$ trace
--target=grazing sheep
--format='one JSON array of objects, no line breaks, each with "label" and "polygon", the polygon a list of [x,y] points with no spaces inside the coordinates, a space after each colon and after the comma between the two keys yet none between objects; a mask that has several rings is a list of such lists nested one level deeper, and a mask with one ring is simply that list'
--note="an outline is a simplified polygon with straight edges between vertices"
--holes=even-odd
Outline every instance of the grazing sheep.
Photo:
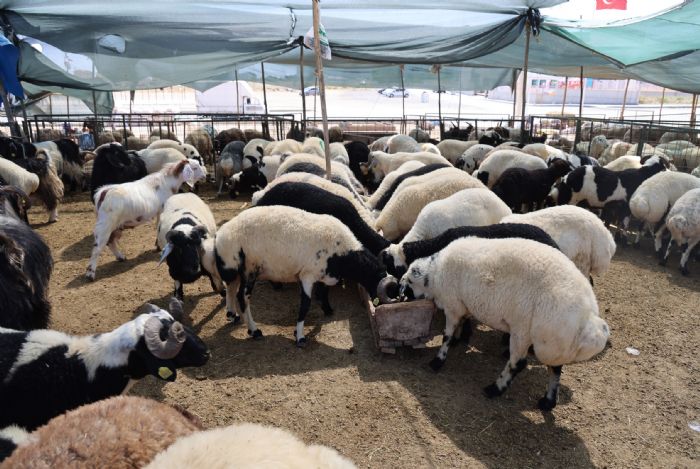
[{"label": "grazing sheep", "polygon": [[256,424],[246,423],[194,433],[180,439],[156,457],[145,469],[160,469],[164,468],[181,469],[198,467],[212,469],[223,469],[232,467],[243,468],[298,468],[355,469],[355,465],[332,448],[320,445],[307,445],[286,430]]},{"label": "grazing sheep", "polygon": [[[686,266],[693,248],[700,242],[700,189],[692,189],[680,197],[674,204],[668,214],[666,221],[666,225],[671,234],[672,240],[683,249],[680,264],[680,270],[683,275],[689,275],[689,270]],[[661,264],[665,265],[669,255],[672,243],[670,241]]]},{"label": "grazing sheep", "polygon": [[385,238],[394,241],[406,234],[412,227],[420,212],[428,203],[445,198],[464,189],[473,188],[485,188],[479,181],[462,171],[455,168],[442,168],[420,177],[424,180],[403,189],[390,200],[378,218],[375,227],[382,232]]},{"label": "grazing sheep", "polygon": [[[201,156],[206,164],[212,164],[214,154],[212,140],[208,132],[204,129],[196,129],[188,134],[185,139],[185,143],[193,146],[196,150],[199,156]],[[193,157],[195,155],[185,155],[189,158]]]},{"label": "grazing sheep", "polygon": [[348,153],[345,147],[342,143],[338,142],[334,142],[329,144],[330,150],[330,154],[331,160],[339,162],[344,164],[349,167],[350,161]]},{"label": "grazing sheep", "polygon": [[170,304],[170,313],[153,305],[147,305],[147,312],[109,332],[86,336],[73,336],[53,330],[18,331],[0,328],[0,353],[5,359],[0,370],[0,400],[7,404],[0,415],[0,428],[14,424],[31,431],[56,416],[85,404],[121,394],[132,380],[138,380],[149,374],[169,382],[175,381],[178,368],[203,366],[209,358],[209,351],[201,339],[178,321],[182,314],[182,303],[173,299]]},{"label": "grazing sheep", "polygon": [[461,156],[456,160],[455,165],[456,167],[465,171],[471,174],[477,169],[487,156],[495,148],[491,146],[483,144],[477,144],[471,146],[461,154]]},{"label": "grazing sheep", "polygon": [[[670,209],[681,196],[690,190],[700,188],[700,179],[688,174],[671,171],[664,171],[654,175],[642,182],[634,192],[629,201],[630,210],[633,216],[642,222],[654,235],[654,248],[657,253],[661,253],[663,236],[666,230],[666,216]],[[641,233],[641,229],[637,235],[636,241],[638,245]]]},{"label": "grazing sheep", "polygon": [[607,270],[616,249],[615,241],[600,219],[588,210],[571,205],[564,205],[548,208],[525,214],[515,214],[504,217],[500,223],[521,223],[536,226],[548,233],[567,257],[572,260],[581,273],[590,279],[591,275],[603,275]]},{"label": "grazing sheep", "polygon": [[127,153],[121,145],[117,144],[106,144],[99,147],[95,150],[95,157],[92,163],[91,180],[90,184],[91,188],[91,199],[94,204],[94,196],[98,189],[106,185],[113,184],[119,184],[139,180],[147,175],[146,165],[142,159],[134,152]]},{"label": "grazing sheep", "polygon": [[87,467],[136,468],[145,466],[158,454],[181,438],[204,429],[198,418],[183,409],[136,396],[118,396],[86,405],[56,417],[29,435],[25,443],[20,446],[6,463],[8,467],[20,468],[53,467]]},{"label": "grazing sheep", "polygon": [[434,238],[452,228],[467,226],[471,227],[492,225],[498,223],[502,218],[511,214],[511,210],[495,195],[487,189],[474,188],[460,191],[444,199],[431,202],[422,209],[411,229],[399,243],[390,245],[383,254],[382,259],[390,274],[400,277],[405,271],[407,264],[402,255],[403,251],[403,246],[409,243]]},{"label": "grazing sheep", "polygon": [[395,134],[397,135],[390,136],[386,143],[387,148],[386,152],[390,154],[401,153],[409,153],[416,152],[420,151],[420,146],[416,140],[409,136],[400,134]]},{"label": "grazing sheep", "polygon": [[166,260],[170,275],[175,284],[175,297],[182,300],[184,295],[183,288],[183,283],[192,283],[204,275],[208,277],[213,290],[223,294],[224,287],[216,269],[214,255],[214,238],[217,228],[215,219],[209,207],[194,193],[175,194],[167,200],[161,213],[157,229],[156,247],[162,251],[160,262]]},{"label": "grazing sheep", "polygon": [[[262,338],[262,333],[255,324],[250,309],[250,299],[256,279],[277,282],[300,282],[302,290],[300,307],[296,328],[296,344],[300,347],[305,346],[304,320],[309,308],[313,285],[318,282],[331,286],[344,279],[358,282],[375,298],[377,283],[386,275],[378,259],[374,256],[355,238],[350,229],[335,217],[310,213],[296,208],[283,206],[252,207],[242,212],[219,229],[216,236],[216,261],[220,276],[226,284],[226,304],[227,316],[235,323],[240,321],[240,314],[245,314],[248,334],[254,338]],[[326,314],[331,313],[330,305],[326,304],[323,308]]]},{"label": "grazing sheep", "polygon": [[[293,155],[283,161],[277,172],[277,177],[287,173],[296,172],[304,172],[321,176],[326,176],[326,166],[324,161],[315,156],[301,153]],[[358,201],[362,201],[358,187],[362,187],[360,183],[354,177],[348,166],[337,162],[331,161],[331,181],[345,187],[350,190]]]},{"label": "grazing sheep", "polygon": [[345,147],[348,154],[349,162],[349,166],[355,177],[360,182],[366,187],[370,187],[369,180],[366,174],[362,171],[361,166],[363,163],[367,166],[369,159],[369,147],[363,142],[352,141],[345,144]]},{"label": "grazing sheep", "polygon": [[99,256],[103,249],[108,246],[119,262],[127,259],[119,249],[118,243],[124,229],[132,228],[148,222],[160,214],[167,199],[177,192],[184,182],[193,183],[197,175],[187,159],[177,163],[173,163],[166,166],[160,171],[144,177],[137,181],[103,186],[98,189],[94,196],[95,207],[97,219],[94,231],[95,241],[85,277],[89,280],[94,280]]},{"label": "grazing sheep", "polygon": [[456,328],[463,319],[472,316],[490,327],[510,334],[510,359],[497,380],[483,390],[488,397],[496,397],[506,391],[514,377],[527,366],[528,349],[532,345],[539,361],[548,366],[550,378],[546,394],[537,404],[541,410],[551,410],[556,404],[562,365],[588,360],[603,350],[609,337],[609,326],[599,315],[598,306],[591,286],[570,260],[555,248],[527,239],[498,239],[464,238],[455,241],[433,256],[415,260],[401,280],[401,290],[411,289],[416,298],[433,299],[437,307],[445,311],[446,323],[441,349],[430,365],[437,370],[443,365]]},{"label": "grazing sheep", "polygon": [[374,209],[377,203],[390,188],[393,187],[395,180],[401,175],[422,167],[426,165],[419,161],[407,161],[398,168],[387,175],[368,199],[367,204],[369,208]]},{"label": "grazing sheep", "polygon": [[[312,183],[287,181],[289,182],[279,182],[268,188],[264,192],[255,202],[254,206],[262,206],[281,205],[298,208],[310,213],[331,215],[345,224],[352,232],[355,237],[375,256],[388,246],[389,242],[376,232],[372,224],[365,221],[352,200],[340,195],[336,195],[335,190],[330,191]],[[314,178],[324,180],[319,177],[313,176]],[[296,173],[291,173],[285,176],[290,176]],[[335,185],[327,181],[329,185]],[[306,175],[310,180],[310,175]]]},{"label": "grazing sheep", "polygon": [[369,147],[370,152],[379,151],[388,152],[388,148],[387,145],[390,138],[390,136],[383,136],[385,137],[381,137],[370,144],[369,143],[368,149]]},{"label": "grazing sheep", "polygon": [[437,164],[426,164],[414,170],[406,172],[397,176],[394,180],[391,186],[387,187],[381,196],[374,205],[374,210],[383,210],[386,205],[397,192],[413,184],[419,183],[425,180],[427,178],[418,178],[419,176],[423,176],[437,170],[450,167],[450,165],[448,164],[435,163]]},{"label": "grazing sheep", "polygon": [[638,156],[624,155],[615,159],[603,167],[612,171],[623,171],[627,169],[639,169],[642,165],[640,161],[642,159]]},{"label": "grazing sheep", "polygon": [[510,168],[504,171],[492,187],[493,192],[509,207],[516,212],[525,208],[525,211],[536,210],[542,207],[554,184],[557,180],[570,172],[572,168],[568,162],[560,159],[556,159],[545,169],[528,170],[523,168]]},{"label": "grazing sheep", "polygon": [[478,144],[478,141],[466,141],[450,139],[446,139],[438,143],[437,147],[441,155],[445,157],[451,164],[456,165],[457,160],[469,149]]},{"label": "grazing sheep", "polygon": [[[51,306],[48,295],[49,282],[53,266],[51,252],[45,241],[23,220],[16,218],[10,213],[5,213],[5,201],[0,206],[0,305],[0,327],[22,330],[38,329],[48,327]],[[13,197],[18,212],[23,213],[24,207],[21,197],[27,197],[2,187],[2,199]]]},{"label": "grazing sheep", "polygon": [[530,170],[543,169],[547,168],[545,161],[538,157],[527,154],[514,150],[498,150],[491,153],[481,164],[477,172],[475,173],[477,178],[490,188],[496,182],[503,172],[510,168],[521,168]]},{"label": "grazing sheep", "polygon": [[550,159],[558,158],[565,159],[565,153],[558,149],[550,146],[543,143],[533,143],[524,146],[521,151],[528,154],[542,158],[545,162],[549,162]]},{"label": "grazing sheep", "polygon": [[322,138],[316,137],[311,136],[306,138],[302,144],[302,148],[300,153],[312,154],[321,158],[325,159],[324,142]]},{"label": "grazing sheep", "polygon": [[373,173],[375,183],[379,183],[385,176],[396,169],[404,163],[408,161],[419,161],[425,164],[439,163],[447,165],[451,165],[447,159],[442,156],[429,152],[415,152],[409,153],[405,152],[392,154],[379,151],[374,151],[370,153],[370,163],[368,171]]}]

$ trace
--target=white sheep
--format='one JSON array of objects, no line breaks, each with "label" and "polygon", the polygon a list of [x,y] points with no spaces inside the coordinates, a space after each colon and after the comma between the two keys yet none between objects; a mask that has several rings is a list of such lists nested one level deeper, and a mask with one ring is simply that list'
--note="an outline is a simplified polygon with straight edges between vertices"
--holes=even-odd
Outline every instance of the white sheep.
[{"label": "white sheep", "polygon": [[452,139],[445,139],[438,143],[437,147],[442,155],[453,164],[456,164],[457,160],[463,155],[465,151],[479,143],[475,140],[471,141],[464,141]]},{"label": "white sheep", "polygon": [[580,207],[569,205],[563,205],[544,209],[524,214],[512,214],[503,218],[500,223],[522,223],[537,226],[549,234],[566,256],[573,261],[577,268],[588,278],[592,275],[602,275],[607,271],[616,249],[616,245],[612,236],[600,219],[591,212]]},{"label": "white sheep", "polygon": [[455,166],[471,174],[476,170],[491,151],[495,148],[485,144],[476,144],[467,149],[456,161]]},{"label": "white sheep", "polygon": [[422,209],[429,203],[433,201],[443,199],[461,190],[471,188],[485,188],[482,183],[460,170],[451,167],[437,170],[427,174],[408,179],[402,183],[380,214],[375,224],[376,228],[381,231],[388,240],[396,240],[404,235],[410,230]]},{"label": "white sheep", "polygon": [[307,445],[292,434],[286,430],[250,423],[244,423],[195,433],[180,439],[161,453],[156,456],[146,469],[178,469],[201,468],[215,469],[238,468],[278,468],[301,469],[309,468],[328,469],[355,469],[355,465],[332,448],[320,445]]},{"label": "white sheep", "polygon": [[598,158],[602,155],[605,150],[611,145],[607,139],[604,135],[597,135],[591,139],[588,153],[590,157]]},{"label": "white sheep", "polygon": [[25,194],[30,195],[39,189],[39,178],[37,175],[26,170],[20,166],[4,158],[0,157],[0,176],[8,185],[15,186],[21,189]]},{"label": "white sheep", "polygon": [[[700,188],[700,179],[688,174],[671,171],[665,171],[656,174],[642,182],[630,198],[629,205],[632,215],[642,222],[654,235],[654,245],[655,251],[660,252],[662,245],[662,240],[665,229],[665,217],[669,210],[680,197],[690,190]],[[637,235],[637,244],[641,235],[641,229]]]},{"label": "white sheep", "polygon": [[369,169],[374,175],[374,181],[378,183],[388,174],[398,168],[404,163],[408,161],[419,161],[425,164],[441,163],[451,165],[449,161],[442,156],[429,152],[404,152],[391,154],[379,151],[370,152],[370,162]]},{"label": "white sheep", "polygon": [[401,175],[419,168],[425,166],[425,164],[419,161],[407,161],[400,166],[400,167],[386,175],[376,190],[367,200],[367,206],[372,209],[374,208],[376,204],[384,194],[392,185],[396,179]]},{"label": "white sheep", "polygon": [[400,134],[396,134],[388,138],[386,145],[386,152],[392,154],[397,153],[416,152],[420,151],[420,146],[417,141],[413,138],[407,135]]},{"label": "white sheep", "polygon": [[530,170],[543,169],[547,168],[545,161],[538,157],[527,154],[514,150],[498,150],[491,153],[481,164],[475,174],[478,179],[490,188],[498,179],[503,172],[510,168],[521,168]]},{"label": "white sheep", "polygon": [[177,163],[173,163],[166,166],[160,171],[133,182],[102,186],[95,194],[94,200],[97,219],[94,231],[95,241],[86,274],[87,280],[94,280],[99,256],[105,246],[108,246],[119,262],[126,259],[117,244],[124,230],[146,223],[160,214],[167,199],[177,192],[184,181],[192,184],[197,176],[195,171],[186,159]]},{"label": "white sheep", "polygon": [[201,156],[198,151],[193,145],[186,143],[181,143],[173,140],[165,139],[160,139],[150,143],[146,150],[152,150],[170,148],[175,149],[187,158],[200,158]]},{"label": "white sheep", "polygon": [[320,137],[307,137],[302,144],[302,148],[300,153],[312,154],[324,159],[325,159],[324,141]]},{"label": "white sheep", "polygon": [[442,155],[440,151],[436,145],[431,143],[421,143],[420,146],[420,151],[423,152],[430,152],[434,153],[438,155]]},{"label": "white sheep", "polygon": [[640,157],[632,155],[624,155],[620,156],[608,163],[603,166],[605,168],[614,171],[622,171],[628,169],[638,169],[642,166]]},{"label": "white sheep", "polygon": [[[422,209],[411,229],[399,243],[390,245],[385,252],[384,261],[385,265],[392,264],[394,268],[406,268],[406,260],[402,250],[404,243],[434,238],[449,229],[461,226],[485,226],[495,224],[512,213],[509,207],[492,192],[485,188],[472,188],[459,191],[444,199],[431,202]],[[387,256],[392,258],[390,262]]]},{"label": "white sheep", "polygon": [[254,138],[245,144],[243,151],[243,157],[252,157],[259,161],[264,155],[264,149],[273,142],[265,139],[258,138]]},{"label": "white sheep", "polygon": [[[683,275],[689,275],[689,271],[687,265],[690,255],[693,249],[700,241],[700,189],[692,189],[679,198],[670,210],[666,220],[666,225],[671,234],[672,240],[683,249],[680,264],[680,270]],[[662,261],[662,265],[665,265],[673,243],[669,242],[665,255]]]},{"label": "white sheep", "polygon": [[[350,163],[349,155],[343,143],[339,142],[334,142],[329,144],[330,152],[330,156],[332,160],[345,164],[348,167]],[[325,154],[324,157],[325,160]]]},{"label": "white sheep", "polygon": [[437,356],[430,365],[437,370],[443,365],[458,324],[470,316],[492,328],[510,334],[510,359],[498,379],[484,389],[487,397],[497,397],[507,389],[515,375],[527,366],[528,349],[532,345],[539,361],[548,366],[550,378],[546,394],[538,403],[541,409],[550,410],[556,405],[561,367],[566,364],[588,360],[603,350],[609,337],[609,326],[599,315],[598,306],[591,285],[570,260],[559,251],[542,243],[526,239],[502,239],[460,238],[435,255],[414,261],[401,280],[401,290],[411,289],[415,296],[434,300],[436,306],[444,311],[446,319],[443,343]]},{"label": "white sheep", "polygon": [[290,139],[286,139],[281,141],[275,142],[276,141],[271,142],[266,146],[264,148],[264,156],[276,154],[291,153],[302,153],[302,144],[296,140]]},{"label": "white sheep", "polygon": [[[315,155],[300,153],[291,155],[283,160],[278,169],[276,177],[291,172],[305,172],[322,176],[326,175],[326,162]],[[349,167],[336,161],[331,161],[331,180],[336,183],[343,185],[352,192],[358,201],[362,201],[361,193],[363,192],[361,183],[355,178]]]},{"label": "white sheep", "polygon": [[534,144],[529,144],[523,147],[521,151],[528,154],[539,157],[545,161],[545,162],[553,158],[566,159],[566,154],[561,150],[545,144],[541,143],[532,143]]},{"label": "white sheep", "polygon": [[626,155],[632,145],[631,143],[627,142],[611,140],[611,145],[606,148],[598,159],[598,160],[601,165],[605,165],[624,155]]},{"label": "white sheep", "polygon": [[161,170],[166,164],[175,163],[188,159],[178,149],[168,147],[152,149],[149,148],[136,152],[140,158],[144,161],[148,173],[150,174]]},{"label": "white sheep", "polygon": [[691,176],[692,175],[696,177],[700,178],[700,166],[698,166],[691,172]]}]

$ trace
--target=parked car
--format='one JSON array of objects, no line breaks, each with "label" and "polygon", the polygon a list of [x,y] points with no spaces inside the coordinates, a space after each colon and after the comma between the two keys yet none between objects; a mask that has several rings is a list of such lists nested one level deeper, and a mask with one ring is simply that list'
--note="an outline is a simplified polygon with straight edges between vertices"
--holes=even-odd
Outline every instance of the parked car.
[{"label": "parked car", "polygon": [[[305,88],[304,87],[303,94],[306,96],[315,96],[319,94],[320,93],[318,87],[314,86],[310,86]],[[300,95],[302,95],[302,93],[300,90]]]},{"label": "parked car", "polygon": [[387,88],[379,90],[379,93],[387,97],[395,97],[400,96],[407,97],[409,96],[409,92],[405,89],[394,86],[394,87]]}]

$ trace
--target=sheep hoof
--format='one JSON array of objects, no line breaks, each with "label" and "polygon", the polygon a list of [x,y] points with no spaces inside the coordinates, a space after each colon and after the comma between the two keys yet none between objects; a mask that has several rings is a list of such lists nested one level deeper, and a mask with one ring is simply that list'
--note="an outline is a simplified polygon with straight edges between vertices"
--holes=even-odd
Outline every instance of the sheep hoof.
[{"label": "sheep hoof", "polygon": [[543,411],[551,411],[556,405],[556,399],[548,399],[546,396],[539,399],[538,404],[538,408]]},{"label": "sheep hoof", "polygon": [[430,361],[429,365],[432,370],[436,372],[437,372],[441,369],[444,364],[445,360],[438,357],[436,357]]},{"label": "sheep hoof", "polygon": [[483,391],[486,397],[489,398],[494,398],[499,396],[503,394],[504,390],[499,389],[497,385],[493,383],[484,388]]},{"label": "sheep hoof", "polygon": [[662,266],[666,266],[667,261],[668,260],[663,258],[659,260],[658,265]]},{"label": "sheep hoof", "polygon": [[229,321],[235,325],[237,325],[241,323],[241,319],[240,315],[230,311],[227,311],[226,316]]},{"label": "sheep hoof", "polygon": [[85,277],[88,281],[92,281],[91,282],[95,280],[95,272],[91,270],[88,270],[85,275]]},{"label": "sheep hoof", "polygon": [[116,259],[118,262],[122,262],[126,261],[126,257],[124,256],[117,256]]},{"label": "sheep hoof", "polygon": [[296,340],[296,347],[299,348],[305,348],[305,347],[307,344],[307,339],[304,337],[301,338]]},{"label": "sheep hoof", "polygon": [[261,330],[257,329],[254,331],[248,330],[248,335],[249,335],[255,340],[261,340],[263,337]]},{"label": "sheep hoof", "polygon": [[49,218],[48,223],[56,223],[58,220],[58,218]]},{"label": "sheep hoof", "polygon": [[689,276],[690,273],[688,268],[684,266],[680,268],[680,271],[683,276]]}]

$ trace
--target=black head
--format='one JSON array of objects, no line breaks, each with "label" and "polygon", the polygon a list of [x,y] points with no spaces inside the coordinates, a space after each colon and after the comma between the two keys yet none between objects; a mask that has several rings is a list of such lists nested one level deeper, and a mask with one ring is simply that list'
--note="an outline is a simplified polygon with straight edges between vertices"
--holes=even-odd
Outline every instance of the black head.
[{"label": "black head", "polygon": [[0,186],[0,205],[6,200],[21,220],[28,224],[29,222],[27,212],[31,206],[31,202],[28,196],[20,189],[14,186]]},{"label": "black head", "polygon": [[489,172],[485,171],[479,171],[477,175],[477,179],[478,179],[485,185],[487,185],[488,182]]},{"label": "black head", "polygon": [[0,155],[4,158],[8,159],[13,160],[21,156],[22,154],[16,142],[10,138],[6,137],[0,137]]},{"label": "black head", "polygon": [[166,235],[166,240],[173,248],[166,258],[170,276],[174,279],[184,283],[190,283],[195,281],[202,275],[201,260],[200,253],[202,242],[207,236],[207,232],[205,226],[193,226],[189,232],[174,229],[169,231]]}]

